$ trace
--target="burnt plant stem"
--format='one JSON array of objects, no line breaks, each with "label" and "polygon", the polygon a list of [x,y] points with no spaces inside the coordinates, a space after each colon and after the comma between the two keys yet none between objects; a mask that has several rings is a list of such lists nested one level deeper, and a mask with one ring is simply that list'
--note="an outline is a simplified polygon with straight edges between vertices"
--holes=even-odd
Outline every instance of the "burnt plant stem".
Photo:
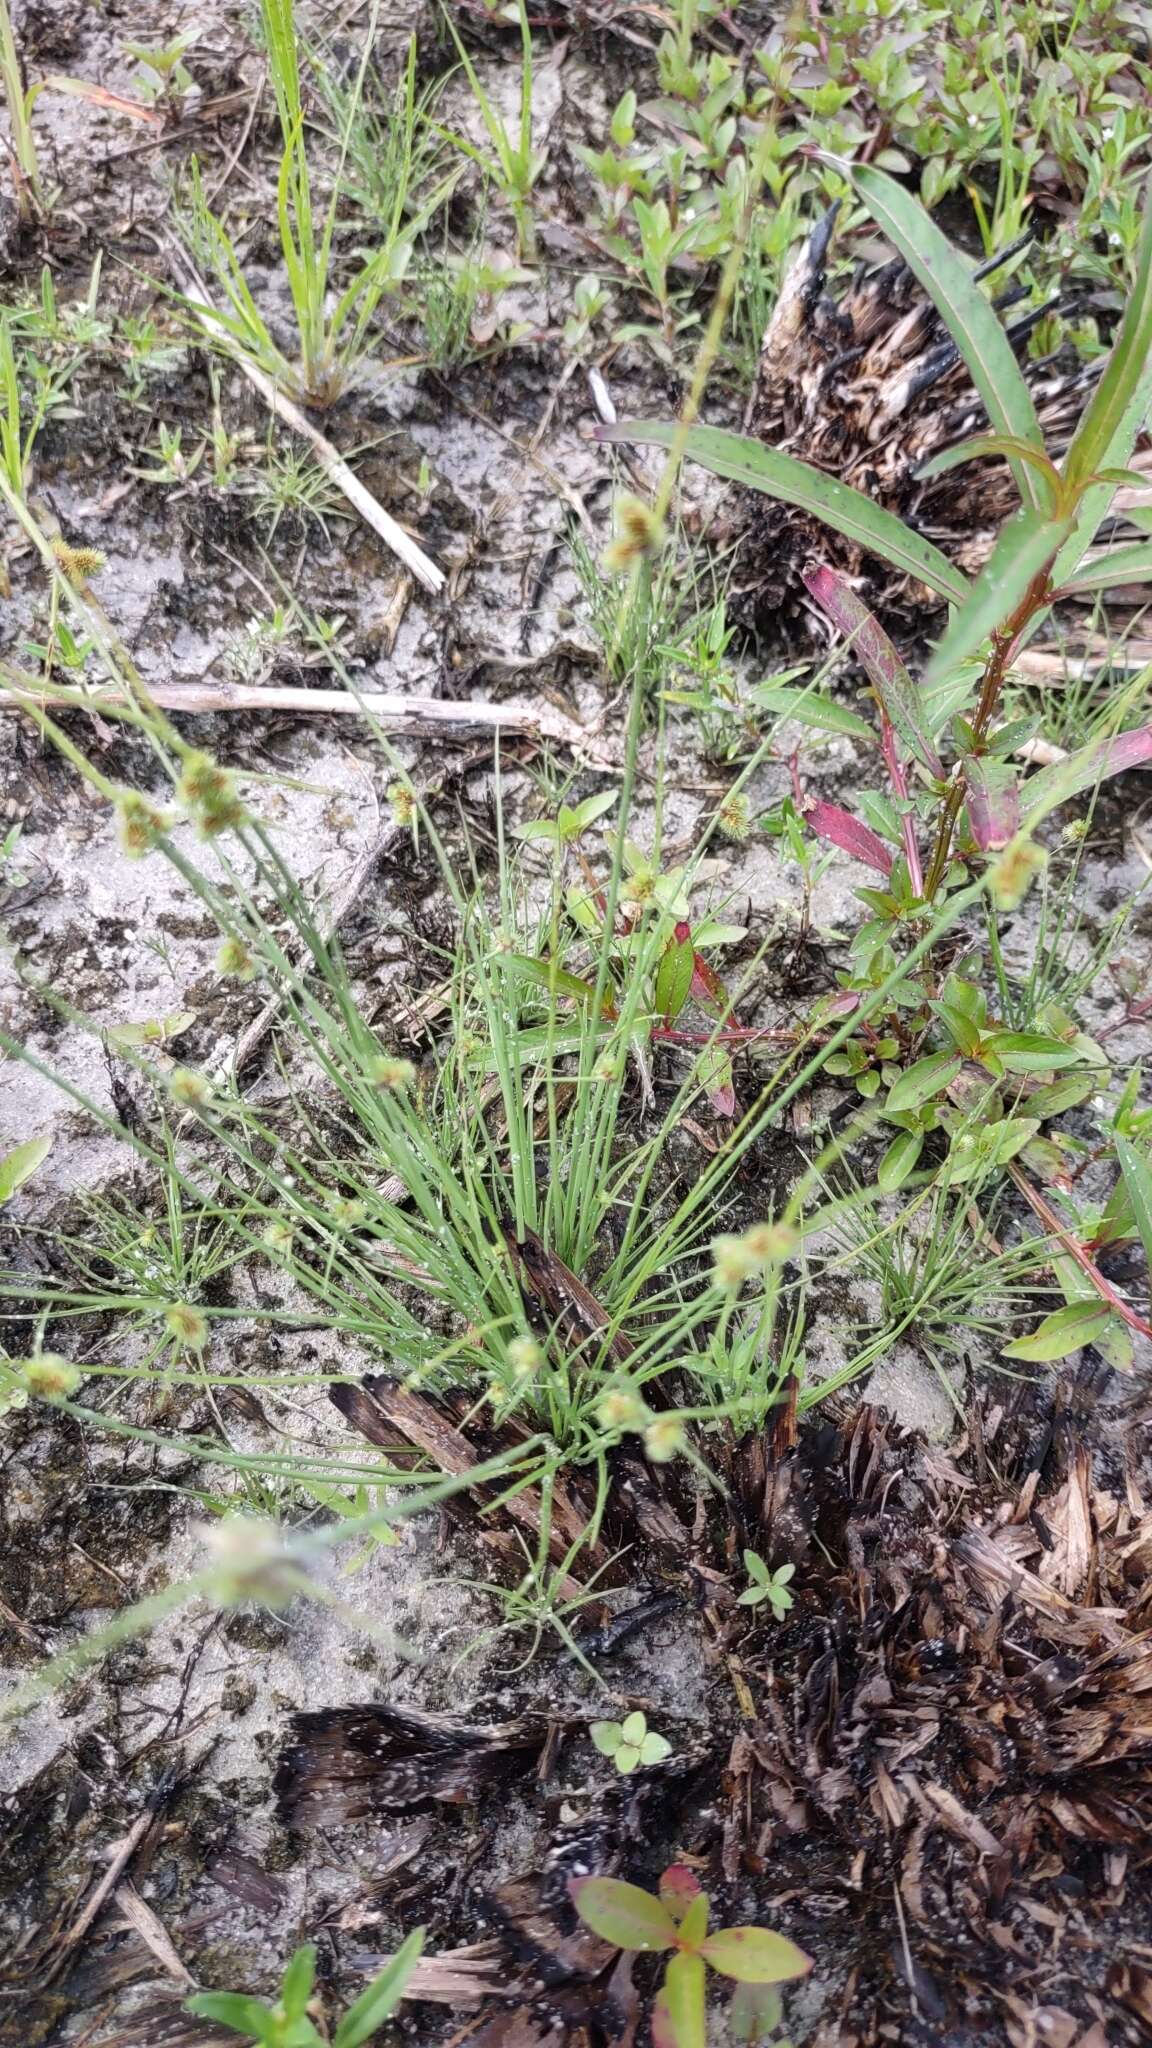
[{"label": "burnt plant stem", "polygon": [[[972,754],[981,754],[999,707],[1004,681],[1019,637],[1034,615],[1048,603],[1050,591],[1050,562],[1034,577],[1021,601],[1004,626],[995,633],[982,680],[980,694],[971,725],[973,736]],[[925,901],[932,902],[939,889],[950,858],[955,826],[966,797],[962,762],[957,763],[944,803],[924,891]]]}]

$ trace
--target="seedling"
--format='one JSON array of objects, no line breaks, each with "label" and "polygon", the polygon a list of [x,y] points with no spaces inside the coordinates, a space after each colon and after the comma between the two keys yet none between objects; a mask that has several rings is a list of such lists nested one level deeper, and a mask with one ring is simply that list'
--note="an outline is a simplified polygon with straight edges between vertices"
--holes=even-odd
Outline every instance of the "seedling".
[{"label": "seedling", "polygon": [[747,1548],[744,1552],[744,1563],[751,1583],[738,1597],[738,1605],[756,1607],[768,1602],[776,1619],[781,1621],[794,1604],[794,1596],[789,1589],[796,1567],[789,1562],[772,1571],[763,1558],[753,1550]]},{"label": "seedling", "polygon": [[645,1714],[636,1710],[620,1722],[606,1720],[593,1722],[589,1729],[591,1740],[601,1754],[614,1760],[618,1772],[626,1776],[638,1768],[659,1763],[672,1753],[672,1746],[667,1739],[648,1729]]},{"label": "seedling", "polygon": [[319,2030],[312,2015],[318,2011],[313,1995],[317,1952],[313,1943],[299,1947],[284,1970],[277,2002],[272,2005],[244,1993],[199,1992],[184,2002],[186,2012],[231,2029],[261,2048],[363,2048],[398,2007],[421,1954],[424,1930],[418,1928],[346,2012],[330,2034]]},{"label": "seedling", "polygon": [[155,104],[161,102],[177,111],[187,94],[195,90],[195,82],[183,60],[198,38],[198,31],[194,28],[182,33],[165,46],[150,46],[134,43],[124,44],[124,54],[141,67],[146,76],[138,81],[138,86],[147,101]]},{"label": "seedling", "polygon": [[619,1948],[631,1951],[672,1952],[652,2013],[653,2048],[706,2048],[706,1975],[708,1967],[744,1986],[770,1987],[802,1977],[813,1967],[810,1958],[786,1937],[751,1925],[708,1931],[709,1903],[693,1873],[684,1865],[672,1865],[662,1874],[657,1897],[630,1883],[607,1877],[574,1878],[568,1888],[579,1917],[593,1932]]},{"label": "seedling", "polygon": [[526,0],[518,0],[518,18],[521,41],[521,64],[518,125],[514,132],[484,87],[449,10],[443,15],[466,73],[495,154],[492,162],[458,132],[446,129],[437,131],[493,178],[509,206],[516,225],[519,260],[533,265],[536,259],[536,242],[531,200],[532,190],[546,163],[546,153],[533,149],[532,130],[533,48]]}]

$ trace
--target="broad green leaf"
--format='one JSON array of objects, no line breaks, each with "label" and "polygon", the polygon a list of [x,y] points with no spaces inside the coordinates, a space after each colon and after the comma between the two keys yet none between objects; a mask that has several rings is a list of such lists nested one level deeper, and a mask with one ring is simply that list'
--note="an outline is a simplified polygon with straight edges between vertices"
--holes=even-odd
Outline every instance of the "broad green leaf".
[{"label": "broad green leaf", "polygon": [[417,1928],[411,1932],[400,1948],[346,2012],[335,2031],[332,2048],[361,2048],[374,2036],[400,2003],[422,1952],[425,1929]]},{"label": "broad green leaf", "polygon": [[964,1062],[959,1055],[940,1051],[917,1061],[893,1083],[885,1103],[886,1110],[897,1113],[918,1109],[938,1095],[943,1093],[960,1072]]},{"label": "broad green leaf", "polygon": [[635,1885],[613,1878],[593,1877],[572,1882],[570,1894],[580,1919],[603,1939],[623,1949],[634,1951],[664,1950],[674,1946],[677,1932],[676,1923],[661,1901]]},{"label": "broad green leaf", "polygon": [[595,1721],[589,1725],[589,1736],[594,1746],[600,1754],[610,1758],[616,1754],[624,1738],[621,1724],[613,1721]]},{"label": "broad green leaf", "polygon": [[958,608],[932,656],[922,684],[926,690],[935,687],[1011,618],[1034,580],[1055,555],[1072,527],[1069,519],[1057,521],[1030,509],[1021,509],[1006,523],[967,601]]},{"label": "broad green leaf", "polygon": [[1152,581],[1152,548],[1143,542],[1109,549],[1089,555],[1065,580],[1062,586],[1063,592],[1080,594],[1126,584]]},{"label": "broad green leaf", "polygon": [[622,1740],[635,1746],[643,1740],[647,1726],[645,1714],[635,1711],[626,1716],[620,1725]]},{"label": "broad green leaf", "polygon": [[899,1133],[887,1150],[878,1168],[877,1183],[882,1192],[890,1193],[902,1186],[917,1164],[924,1142],[923,1132],[917,1131],[905,1131]]},{"label": "broad green leaf", "polygon": [[666,1971],[664,1982],[654,2004],[651,2027],[653,2048],[706,2048],[707,2036],[705,2005],[705,1966],[697,1954],[679,1953],[671,1959]]},{"label": "broad green leaf", "polygon": [[990,1034],[982,1042],[983,1051],[992,1053],[1008,1072],[1020,1074],[1050,1071],[1081,1063],[1081,1053],[1077,1048],[1042,1033],[1002,1031]]},{"label": "broad green leaf", "polygon": [[1114,1139],[1114,1145],[1136,1225],[1150,1270],[1152,1270],[1152,1169],[1127,1138],[1117,1134]]},{"label": "broad green leaf", "polygon": [[691,939],[680,940],[672,938],[662,955],[655,978],[654,1001],[656,1012],[668,1023],[673,1023],[686,1002],[693,979],[695,956]]},{"label": "broad green leaf", "polygon": [[[966,578],[932,544],[920,538],[892,514],[849,485],[839,483],[806,464],[750,438],[717,428],[693,427],[684,440],[684,455],[719,476],[745,485],[805,511],[954,603],[963,603],[970,588]],[[683,431],[677,423],[637,421],[597,429],[598,440],[670,447]]]},{"label": "broad green leaf", "polygon": [[1025,827],[1030,831],[1052,810],[1071,798],[1118,774],[1152,761],[1152,725],[1122,733],[1109,740],[1095,742],[1074,752],[1066,759],[1041,770],[1024,784],[1022,792],[1022,816]]},{"label": "broad green leaf", "polygon": [[870,741],[875,740],[875,729],[866,720],[846,707],[817,693],[767,684],[753,686],[747,694],[749,702],[761,708],[776,712],[810,728],[842,734]]},{"label": "broad green leaf", "polygon": [[[938,228],[918,201],[885,173],[867,165],[840,164],[879,227],[893,243],[939,311],[950,336],[965,361],[996,435],[1020,438],[1043,454],[1043,439],[1030,392],[999,317],[973,277],[966,261]],[[1038,509],[1046,502],[1035,468],[1016,457],[1010,461],[1022,504]]]},{"label": "broad green leaf", "polygon": [[812,1960],[790,1940],[776,1933],[752,1925],[717,1930],[701,1944],[700,1952],[714,1969],[736,1981],[766,1984],[785,1982],[805,1975],[812,1967]]},{"label": "broad green leaf", "polygon": [[[1083,484],[1089,476],[1127,465],[1152,401],[1152,180],[1145,192],[1143,225],[1137,261],[1136,278],[1108,362],[1063,463],[1064,475]],[[1079,503],[1075,529],[1059,555],[1055,568],[1055,582],[1064,583],[1092,545],[1116,489],[1114,482],[1090,483]]]},{"label": "broad green leaf", "polygon": [[1076,1303],[1058,1310],[1043,1319],[1033,1332],[1003,1346],[1001,1355],[1030,1362],[1044,1363],[1057,1361],[1071,1355],[1093,1340],[1094,1333],[1109,1320],[1111,1312],[1101,1299]]},{"label": "broad green leaf", "polygon": [[0,1160],[0,1204],[6,1202],[33,1174],[49,1153],[53,1140],[50,1134],[27,1141],[16,1147]]}]

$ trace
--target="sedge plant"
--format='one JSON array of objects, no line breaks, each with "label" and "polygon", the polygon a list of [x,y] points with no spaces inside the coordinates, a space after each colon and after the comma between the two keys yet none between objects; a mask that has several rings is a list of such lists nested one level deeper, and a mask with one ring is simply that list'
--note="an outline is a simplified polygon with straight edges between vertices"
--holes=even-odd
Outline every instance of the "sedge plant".
[{"label": "sedge plant", "polygon": [[393,123],[395,175],[390,208],[375,249],[358,262],[347,285],[337,286],[335,240],[348,156],[372,50],[378,6],[373,10],[357,75],[343,108],[338,157],[327,207],[321,204],[309,155],[299,40],[293,0],[261,0],[261,16],[281,136],[276,221],[296,327],[298,354],[287,358],[252,292],[233,240],[206,195],[198,163],[193,158],[184,221],[185,235],[193,258],[223,295],[222,306],[192,297],[189,302],[210,333],[244,354],[261,370],[306,402],[321,407],[333,403],[373,344],[372,322],[382,300],[400,286],[418,238],[454,188],[452,172],[413,203],[410,196],[414,161],[422,161],[418,139],[424,120],[416,89],[416,45],[410,44]]}]

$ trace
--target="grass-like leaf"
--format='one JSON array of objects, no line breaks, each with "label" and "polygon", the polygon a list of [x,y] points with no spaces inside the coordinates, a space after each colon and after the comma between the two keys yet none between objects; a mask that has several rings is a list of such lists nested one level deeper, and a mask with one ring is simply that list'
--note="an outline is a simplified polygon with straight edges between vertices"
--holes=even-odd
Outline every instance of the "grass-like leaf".
[{"label": "grass-like leaf", "polygon": [[1088,557],[1064,580],[1062,591],[1079,595],[1124,584],[1152,581],[1152,547],[1144,542],[1106,550]]},{"label": "grass-like leaf", "polygon": [[[1107,364],[1063,463],[1065,477],[1082,485],[1089,477],[1127,465],[1152,401],[1152,179],[1146,189],[1143,227],[1138,255],[1136,278]],[[1057,580],[1065,582],[1090,547],[1115,492],[1114,480],[1091,485],[1082,496],[1074,531],[1056,564]]]},{"label": "grass-like leaf", "polygon": [[1083,484],[1101,469],[1126,462],[1130,450],[1119,451],[1114,445],[1145,374],[1152,349],[1152,179],[1146,189],[1143,225],[1137,260],[1136,276],[1112,350],[1065,458],[1063,472],[1069,484]]},{"label": "grass-like leaf", "polygon": [[[693,427],[684,439],[684,455],[721,477],[745,485],[810,514],[902,572],[914,576],[951,603],[963,604],[971,585],[935,546],[916,535],[898,518],[849,485],[838,483],[809,465],[747,437],[719,428]],[[670,447],[682,430],[676,422],[634,421],[596,429],[598,440]]]},{"label": "grass-like leaf", "polygon": [[[1043,453],[1043,439],[1031,395],[1002,324],[962,258],[918,201],[886,173],[868,165],[838,165],[850,178],[864,204],[932,299],[966,364],[996,435],[1019,438]],[[1023,503],[1039,510],[1048,501],[1041,480],[1030,463],[1011,453],[1008,458]]]}]

